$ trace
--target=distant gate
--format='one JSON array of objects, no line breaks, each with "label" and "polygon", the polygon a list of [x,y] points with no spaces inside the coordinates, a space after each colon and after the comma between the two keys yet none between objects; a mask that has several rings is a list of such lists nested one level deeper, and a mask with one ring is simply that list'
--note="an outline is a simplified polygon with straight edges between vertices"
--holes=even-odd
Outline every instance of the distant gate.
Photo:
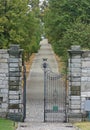
[{"label": "distant gate", "polygon": [[43,64],[44,72],[44,122],[62,122],[66,121],[66,113],[65,98],[65,83],[61,75],[53,73],[53,72],[47,69],[47,64],[45,63]]}]

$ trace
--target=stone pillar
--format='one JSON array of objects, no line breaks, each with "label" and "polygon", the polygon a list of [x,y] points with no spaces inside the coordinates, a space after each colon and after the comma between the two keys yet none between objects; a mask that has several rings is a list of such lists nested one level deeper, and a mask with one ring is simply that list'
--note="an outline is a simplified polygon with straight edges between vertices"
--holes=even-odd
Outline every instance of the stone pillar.
[{"label": "stone pillar", "polygon": [[69,88],[68,92],[69,104],[68,114],[73,117],[73,116],[77,115],[76,116],[80,114],[81,112],[81,75],[82,69],[81,71],[82,63],[82,59],[81,61],[82,56],[82,52],[80,46],[73,46],[72,45],[71,50],[68,51],[69,55]]},{"label": "stone pillar", "polygon": [[9,51],[8,49],[9,57],[8,63],[9,65],[9,79],[8,83],[9,87],[8,100],[8,118],[14,119],[16,120],[20,120],[18,121],[22,120],[23,116],[22,118],[23,114],[23,89],[22,85],[23,87],[22,76],[22,51],[19,46],[20,45],[11,45]]},{"label": "stone pillar", "polygon": [[7,50],[3,49],[1,50],[0,51],[0,117],[6,117],[7,113],[8,105],[8,60],[9,56],[7,52]]}]

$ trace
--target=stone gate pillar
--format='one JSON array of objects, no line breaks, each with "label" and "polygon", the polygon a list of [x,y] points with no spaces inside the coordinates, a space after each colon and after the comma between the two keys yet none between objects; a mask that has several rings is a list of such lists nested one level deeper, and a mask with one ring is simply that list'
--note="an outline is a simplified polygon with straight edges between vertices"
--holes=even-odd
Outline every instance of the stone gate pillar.
[{"label": "stone gate pillar", "polygon": [[68,97],[69,101],[68,114],[69,117],[72,118],[76,116],[78,118],[82,117],[81,116],[81,75],[82,69],[81,71],[82,62],[81,57],[82,59],[82,51],[80,47],[81,46],[73,46],[72,45],[71,50],[68,51],[69,55],[69,62],[68,60],[69,64],[68,68],[69,70],[69,84]]},{"label": "stone gate pillar", "polygon": [[20,120],[18,121],[22,120],[23,116],[23,89],[22,85],[23,87],[22,76],[23,76],[22,73],[22,51],[19,46],[20,45],[11,45],[9,50],[8,51],[9,55],[8,64],[9,77],[8,78],[8,84],[9,88],[8,93],[8,118],[18,120]]}]

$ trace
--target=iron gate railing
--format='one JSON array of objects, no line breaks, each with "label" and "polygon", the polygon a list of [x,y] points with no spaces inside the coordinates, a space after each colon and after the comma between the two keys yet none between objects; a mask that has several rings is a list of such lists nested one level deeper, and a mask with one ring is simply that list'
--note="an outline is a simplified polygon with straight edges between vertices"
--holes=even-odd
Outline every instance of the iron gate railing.
[{"label": "iron gate railing", "polygon": [[65,96],[66,98],[65,89],[65,83],[63,78],[62,75],[54,73],[50,70],[47,68],[47,64],[44,60],[43,66],[44,70],[44,122],[49,122],[47,121],[54,122],[63,122],[67,120],[66,117],[66,101],[65,98],[66,100]]}]

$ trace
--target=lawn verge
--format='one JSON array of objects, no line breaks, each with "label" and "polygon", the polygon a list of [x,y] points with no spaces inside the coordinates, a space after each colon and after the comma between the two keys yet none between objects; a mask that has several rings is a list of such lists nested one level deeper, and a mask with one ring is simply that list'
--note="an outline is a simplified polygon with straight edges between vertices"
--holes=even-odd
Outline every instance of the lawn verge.
[{"label": "lawn verge", "polygon": [[18,124],[13,121],[1,118],[0,119],[0,130],[15,130],[17,126],[17,125]]},{"label": "lawn verge", "polygon": [[75,127],[76,125],[79,129],[80,127],[80,130],[90,130],[90,122],[77,122],[79,123],[75,123]]}]

